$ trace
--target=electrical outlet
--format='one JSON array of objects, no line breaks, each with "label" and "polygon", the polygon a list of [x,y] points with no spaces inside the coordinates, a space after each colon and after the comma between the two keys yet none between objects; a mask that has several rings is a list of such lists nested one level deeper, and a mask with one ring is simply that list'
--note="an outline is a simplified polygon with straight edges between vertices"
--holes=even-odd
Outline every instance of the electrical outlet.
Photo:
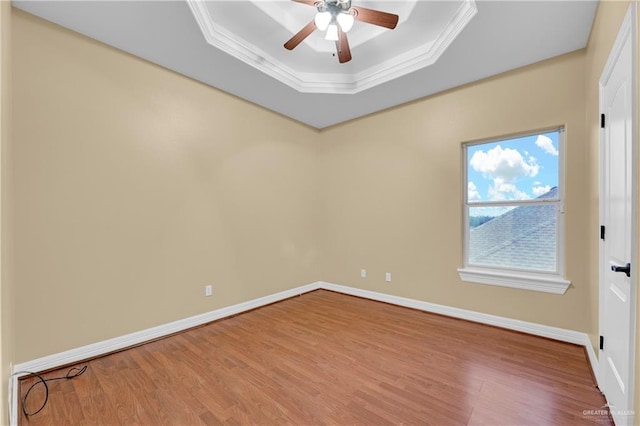
[{"label": "electrical outlet", "polygon": [[366,269],[361,269],[360,274],[361,278],[365,278],[367,277],[367,273]]},{"label": "electrical outlet", "polygon": [[207,297],[212,296],[212,285],[206,285],[205,288],[205,296]]},{"label": "electrical outlet", "polygon": [[388,271],[385,275],[385,281],[387,282],[391,282],[391,273],[389,272]]}]

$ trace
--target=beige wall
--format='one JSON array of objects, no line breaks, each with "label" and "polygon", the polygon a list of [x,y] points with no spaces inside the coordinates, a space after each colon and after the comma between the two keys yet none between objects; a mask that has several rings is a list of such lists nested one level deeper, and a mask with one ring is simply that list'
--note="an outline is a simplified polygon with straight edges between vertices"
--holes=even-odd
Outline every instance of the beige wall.
[{"label": "beige wall", "polygon": [[[587,162],[584,101],[584,52],[577,52],[377,114],[323,132],[320,147],[320,169],[323,173],[325,203],[322,250],[327,255],[324,280],[475,311],[592,333],[597,331],[597,318],[594,314],[595,305],[584,265],[589,235],[584,209],[590,191],[584,183],[587,178]],[[573,284],[564,296],[462,282],[455,270],[462,265],[462,186],[462,142],[534,130],[566,124],[566,231],[568,244],[566,251],[566,276]],[[370,276],[364,280],[359,278],[360,268],[367,268]],[[384,283],[385,271],[392,272],[392,283]]]},{"label": "beige wall", "polygon": [[[317,131],[239,99],[14,9],[13,18],[13,189],[15,285],[14,289],[16,336],[14,362],[22,362],[313,282],[318,275],[315,230],[317,203],[315,192]],[[204,285],[214,284],[214,297],[204,298]]]},{"label": "beige wall", "polygon": [[7,400],[6,392],[10,375],[10,362],[13,358],[13,329],[10,325],[12,308],[9,281],[9,268],[5,260],[7,255],[6,244],[8,226],[6,211],[5,194],[7,194],[5,177],[8,169],[7,165],[8,161],[7,150],[10,144],[11,128],[11,73],[10,50],[11,20],[11,4],[7,1],[0,1],[0,136],[0,195],[0,260],[0,316],[0,424],[6,424],[8,419]]}]

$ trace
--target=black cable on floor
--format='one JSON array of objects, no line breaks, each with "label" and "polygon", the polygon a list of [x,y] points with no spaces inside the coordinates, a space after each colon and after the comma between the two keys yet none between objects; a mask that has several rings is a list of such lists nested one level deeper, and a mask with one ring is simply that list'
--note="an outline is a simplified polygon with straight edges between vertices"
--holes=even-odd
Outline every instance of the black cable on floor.
[{"label": "black cable on floor", "polygon": [[[14,375],[24,374],[28,374],[33,377],[37,377],[39,380],[35,382],[30,386],[22,399],[22,411],[26,417],[32,416],[43,410],[47,403],[49,398],[49,388],[47,382],[66,379],[72,379],[84,374],[88,367],[87,364],[81,368],[74,367],[69,370],[66,375],[62,376],[45,379],[42,375],[34,372],[24,371],[15,372]],[[42,384],[45,389],[45,397],[43,402],[39,409],[33,412],[28,412],[26,407],[27,399],[34,387],[39,384]]]}]

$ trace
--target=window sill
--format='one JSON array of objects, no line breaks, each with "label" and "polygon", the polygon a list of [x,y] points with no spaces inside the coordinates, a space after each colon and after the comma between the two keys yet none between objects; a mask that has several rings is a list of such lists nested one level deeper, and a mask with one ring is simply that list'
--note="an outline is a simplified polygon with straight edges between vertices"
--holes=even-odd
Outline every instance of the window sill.
[{"label": "window sill", "polygon": [[556,276],[539,275],[533,274],[513,273],[486,269],[472,268],[461,268],[457,270],[462,281],[491,285],[514,288],[557,294],[565,294],[571,282]]}]

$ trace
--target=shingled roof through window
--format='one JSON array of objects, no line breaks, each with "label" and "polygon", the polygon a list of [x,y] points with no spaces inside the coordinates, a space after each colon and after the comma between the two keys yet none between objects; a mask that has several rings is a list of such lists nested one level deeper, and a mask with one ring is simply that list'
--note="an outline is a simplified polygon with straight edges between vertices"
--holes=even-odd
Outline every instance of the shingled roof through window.
[{"label": "shingled roof through window", "polygon": [[[512,267],[545,271],[556,271],[557,234],[556,207],[555,203],[546,205],[526,205],[517,207],[470,230],[469,247],[469,264],[485,266]],[[556,186],[546,193],[536,199],[557,198],[558,194]]]}]

